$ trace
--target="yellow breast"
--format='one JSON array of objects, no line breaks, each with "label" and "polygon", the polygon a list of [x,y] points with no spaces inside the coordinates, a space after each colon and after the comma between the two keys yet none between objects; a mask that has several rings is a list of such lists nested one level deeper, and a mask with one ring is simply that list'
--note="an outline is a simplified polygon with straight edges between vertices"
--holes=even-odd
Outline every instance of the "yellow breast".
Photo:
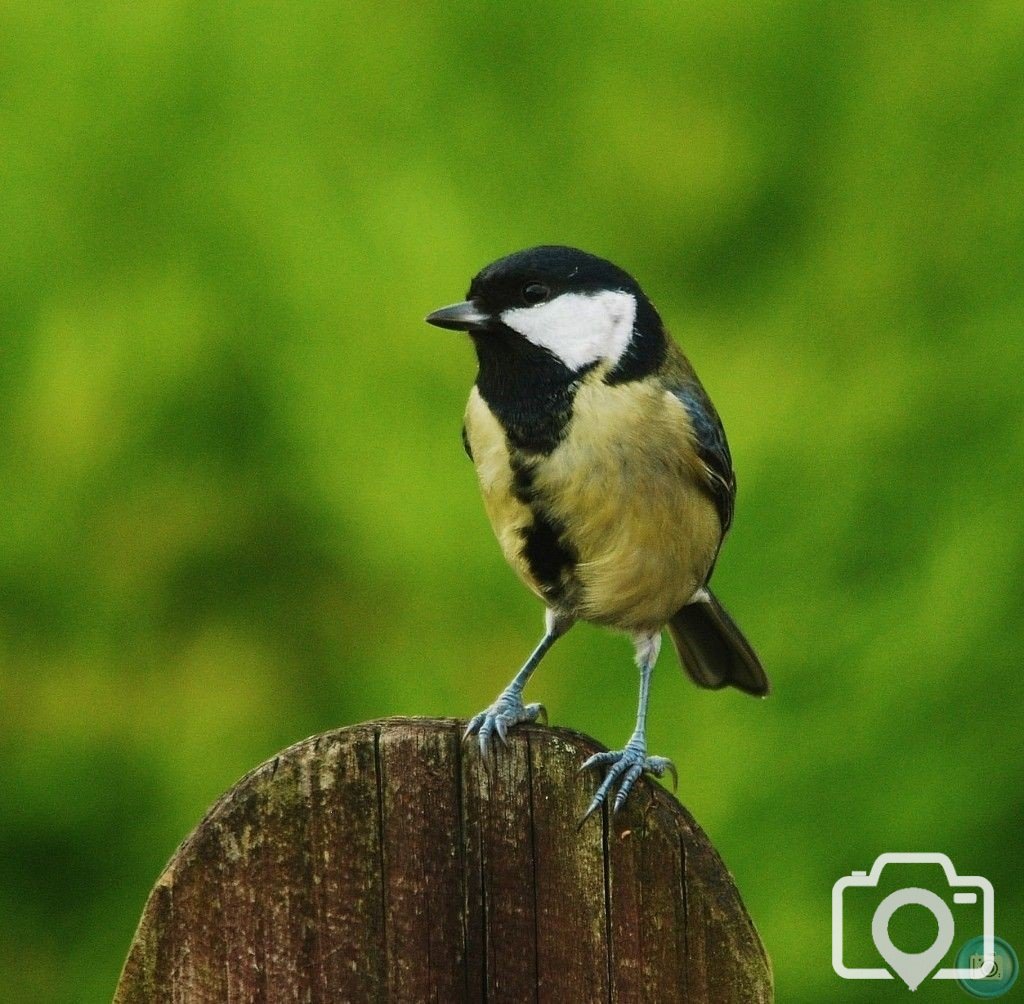
[{"label": "yellow breast", "polygon": [[465,414],[465,430],[477,475],[486,513],[506,559],[532,591],[543,598],[543,591],[533,577],[522,553],[522,534],[532,523],[532,513],[528,507],[517,499],[513,491],[513,475],[510,452],[503,429],[474,386],[470,395]]},{"label": "yellow breast", "polygon": [[[721,529],[715,506],[700,487],[686,409],[670,394],[652,382],[609,386],[596,378],[579,388],[565,437],[549,456],[535,459],[533,485],[538,502],[562,529],[577,559],[567,602],[575,616],[625,630],[642,630],[660,627],[701,588],[717,552]],[[507,560],[538,595],[544,595],[522,553],[522,533],[533,521],[532,509],[514,496],[512,458],[501,427],[474,388],[467,410],[467,431],[487,512]]]}]

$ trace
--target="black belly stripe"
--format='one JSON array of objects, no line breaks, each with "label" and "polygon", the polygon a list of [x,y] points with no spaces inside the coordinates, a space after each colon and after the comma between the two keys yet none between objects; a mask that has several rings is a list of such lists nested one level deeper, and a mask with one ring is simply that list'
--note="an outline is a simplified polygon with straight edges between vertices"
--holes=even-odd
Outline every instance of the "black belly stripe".
[{"label": "black belly stripe", "polygon": [[509,462],[512,473],[512,492],[516,499],[525,505],[532,508],[537,500],[537,496],[534,485],[534,473],[536,461],[526,457],[509,446]]},{"label": "black belly stripe", "polygon": [[523,543],[523,554],[528,564],[532,576],[549,598],[557,600],[564,596],[567,586],[567,579],[577,563],[577,554],[565,538],[564,529],[555,521],[534,509],[532,525],[521,532]]},{"label": "black belly stripe", "polygon": [[515,450],[510,450],[510,465],[512,469],[512,491],[516,498],[531,510],[532,524],[521,531],[522,553],[527,562],[532,576],[549,598],[557,600],[564,596],[571,574],[578,560],[578,555],[566,538],[565,526],[546,513],[534,483],[534,471],[537,459],[524,456]]}]

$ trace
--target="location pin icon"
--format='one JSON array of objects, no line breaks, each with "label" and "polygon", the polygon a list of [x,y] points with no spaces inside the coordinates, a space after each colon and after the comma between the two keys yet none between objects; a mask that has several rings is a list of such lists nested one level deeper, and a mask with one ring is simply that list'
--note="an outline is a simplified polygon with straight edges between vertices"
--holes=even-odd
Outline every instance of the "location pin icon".
[{"label": "location pin icon", "polygon": [[[949,950],[953,940],[955,927],[952,915],[947,904],[934,893],[924,889],[913,887],[899,890],[891,894],[881,902],[874,915],[872,922],[872,935],[876,947],[882,957],[912,992],[930,975]],[[920,953],[905,953],[893,944],[888,932],[889,923],[894,913],[902,907],[910,904],[920,905],[932,912],[938,924],[937,938],[931,947]]]}]

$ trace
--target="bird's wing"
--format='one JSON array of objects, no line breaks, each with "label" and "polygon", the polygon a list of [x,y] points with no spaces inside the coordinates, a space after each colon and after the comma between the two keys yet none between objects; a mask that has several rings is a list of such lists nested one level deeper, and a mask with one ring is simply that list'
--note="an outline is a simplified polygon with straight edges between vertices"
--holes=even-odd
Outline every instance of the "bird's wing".
[{"label": "bird's wing", "polygon": [[465,422],[461,429],[461,433],[462,443],[466,454],[471,461],[474,459]]},{"label": "bird's wing", "polygon": [[727,439],[720,419],[705,390],[694,376],[673,383],[668,389],[681,402],[689,417],[693,429],[694,445],[701,464],[701,471],[704,476],[705,484],[718,510],[724,536],[732,522],[736,489],[736,480]]}]

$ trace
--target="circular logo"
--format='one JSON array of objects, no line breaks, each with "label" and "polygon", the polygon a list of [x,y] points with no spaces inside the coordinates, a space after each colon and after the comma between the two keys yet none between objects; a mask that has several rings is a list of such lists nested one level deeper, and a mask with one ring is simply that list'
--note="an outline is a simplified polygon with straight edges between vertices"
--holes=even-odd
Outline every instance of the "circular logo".
[{"label": "circular logo", "polygon": [[[1012,947],[1003,939],[996,937],[992,940],[994,944],[994,961],[987,975],[971,979],[959,979],[958,983],[968,993],[977,998],[992,999],[1003,996],[1015,983],[1019,970],[1018,960]],[[984,940],[981,936],[970,939],[959,951],[956,960],[956,968],[980,970],[985,966]]]}]

